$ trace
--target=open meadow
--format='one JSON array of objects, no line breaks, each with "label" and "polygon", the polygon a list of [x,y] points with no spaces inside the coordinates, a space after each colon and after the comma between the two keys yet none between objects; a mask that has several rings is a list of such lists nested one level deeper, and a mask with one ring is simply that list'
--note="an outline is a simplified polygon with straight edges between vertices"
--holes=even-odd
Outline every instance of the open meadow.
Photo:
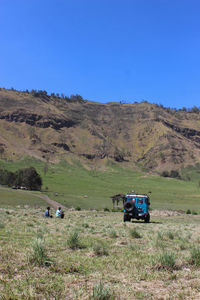
[{"label": "open meadow", "polygon": [[122,223],[122,213],[111,212],[66,210],[65,219],[47,218],[43,217],[44,208],[27,208],[0,208],[0,299],[147,299],[200,299],[200,216],[183,214],[175,212],[154,210],[151,214],[151,223],[147,224],[139,221],[127,223]]},{"label": "open meadow", "polygon": [[[15,171],[22,168],[34,166],[42,177],[43,185],[42,189],[44,194],[47,194],[51,199],[63,204],[65,207],[80,207],[84,209],[97,209],[112,208],[112,202],[110,197],[117,194],[124,193],[134,190],[139,193],[147,193],[151,190],[151,205],[152,209],[180,210],[185,211],[189,210],[200,213],[200,187],[199,183],[200,179],[198,170],[189,170],[189,175],[192,180],[180,180],[172,178],[166,178],[151,174],[144,173],[139,170],[128,168],[129,165],[123,166],[108,161],[106,165],[96,168],[92,165],[84,165],[84,162],[75,161],[69,162],[63,161],[58,164],[49,164],[47,168],[46,163],[28,158],[21,161],[11,162],[0,161],[0,168],[4,168],[11,171]],[[188,178],[188,170],[183,170],[183,177]]]},{"label": "open meadow", "polygon": [[[161,177],[113,165],[108,165],[106,170],[88,170],[79,164],[70,164],[63,162],[58,165],[50,165],[44,174],[44,164],[35,161],[34,165],[43,178],[43,192],[13,190],[6,187],[0,187],[0,299],[93,299],[97,300],[120,299],[200,299],[200,191],[198,179],[198,174],[194,169],[190,170],[192,180],[187,181]],[[123,222],[123,212],[103,211],[112,208],[110,196],[119,193],[125,193],[132,189],[144,193],[151,191],[151,222],[147,224],[141,221]],[[47,204],[45,195],[66,206],[64,219],[55,219],[55,210],[52,211],[54,218],[43,218],[44,211]],[[15,163],[1,162],[1,167],[14,171],[20,168],[33,165],[33,161],[20,161]]]}]

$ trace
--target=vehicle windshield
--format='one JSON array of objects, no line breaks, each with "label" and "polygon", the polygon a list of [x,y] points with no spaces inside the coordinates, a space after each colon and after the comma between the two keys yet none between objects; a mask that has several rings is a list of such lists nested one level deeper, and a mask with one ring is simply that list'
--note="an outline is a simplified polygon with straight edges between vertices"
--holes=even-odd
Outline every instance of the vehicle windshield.
[{"label": "vehicle windshield", "polygon": [[126,197],[126,202],[131,201],[136,199],[132,197]]},{"label": "vehicle windshield", "polygon": [[138,198],[137,201],[138,204],[143,204],[143,199],[142,198]]}]

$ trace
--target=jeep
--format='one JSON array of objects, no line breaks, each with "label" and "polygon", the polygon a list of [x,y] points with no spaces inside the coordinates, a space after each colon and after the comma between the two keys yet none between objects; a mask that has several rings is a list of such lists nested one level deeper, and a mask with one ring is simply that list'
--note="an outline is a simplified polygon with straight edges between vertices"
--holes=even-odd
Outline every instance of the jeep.
[{"label": "jeep", "polygon": [[124,202],[124,222],[129,221],[132,219],[136,219],[139,220],[141,219],[145,221],[143,222],[149,223],[150,219],[149,208],[150,204],[150,200],[148,196],[144,194],[126,194]]}]

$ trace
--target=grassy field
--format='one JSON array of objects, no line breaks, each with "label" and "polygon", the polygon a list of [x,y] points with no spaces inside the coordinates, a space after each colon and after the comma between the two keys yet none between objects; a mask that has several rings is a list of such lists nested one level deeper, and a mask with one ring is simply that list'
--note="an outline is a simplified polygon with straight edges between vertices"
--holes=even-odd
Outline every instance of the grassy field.
[{"label": "grassy field", "polygon": [[[164,209],[181,210],[185,211],[189,209],[200,213],[200,195],[199,176],[198,172],[190,170],[192,181],[186,181],[169,178],[160,177],[155,175],[150,175],[131,169],[122,167],[117,164],[108,163],[103,172],[97,169],[89,170],[85,168],[77,161],[70,165],[64,161],[58,164],[49,165],[47,173],[44,175],[44,163],[36,160],[27,159],[13,163],[0,161],[0,166],[13,171],[26,166],[34,166],[41,175],[43,180],[43,188],[51,199],[61,203],[68,207],[75,207],[79,206],[86,209],[93,208],[98,209],[102,209],[106,207],[111,208],[112,204],[110,196],[120,193],[125,193],[131,190],[134,190],[140,193],[147,193],[151,190],[151,201],[153,209]],[[187,174],[186,169],[183,174]]]},{"label": "grassy field", "polygon": [[[55,165],[48,165],[48,172],[44,174],[44,163],[27,159],[16,163],[0,162],[0,166],[13,171],[23,167],[34,165],[43,178],[43,190],[47,191],[41,193],[0,188],[0,299],[86,299],[90,300],[129,299],[200,299],[200,215],[181,213],[173,210],[185,211],[189,209],[194,213],[200,213],[200,192],[198,174],[198,169],[189,168],[191,181],[178,180],[151,175],[121,167],[115,164],[108,164],[104,171],[86,169],[79,163],[69,164],[65,162]],[[151,190],[151,201],[152,205],[151,220],[149,224],[138,221],[127,223],[122,223],[123,213],[115,212],[103,212],[101,208],[112,208],[110,196],[119,193],[125,193],[133,189],[145,193]],[[65,219],[47,219],[42,216],[47,202],[38,197],[46,193],[53,199],[67,206]],[[78,211],[69,208],[78,206],[85,210]],[[188,170],[183,170],[183,174],[187,175]]]},{"label": "grassy field", "polygon": [[42,215],[42,209],[29,208],[25,209],[18,208],[14,210],[0,208],[0,299],[108,299],[200,299],[200,216],[181,214],[170,212],[153,211],[151,218],[152,222],[148,224],[141,222],[122,223],[122,213],[115,213],[91,211],[66,211],[66,219],[45,219]]},{"label": "grassy field", "polygon": [[36,195],[33,195],[26,191],[22,192],[24,191],[9,190],[5,188],[0,187],[0,207],[6,207],[10,208],[20,206],[20,207],[27,206],[27,205],[31,207],[41,207],[46,206],[46,202],[40,198]]}]

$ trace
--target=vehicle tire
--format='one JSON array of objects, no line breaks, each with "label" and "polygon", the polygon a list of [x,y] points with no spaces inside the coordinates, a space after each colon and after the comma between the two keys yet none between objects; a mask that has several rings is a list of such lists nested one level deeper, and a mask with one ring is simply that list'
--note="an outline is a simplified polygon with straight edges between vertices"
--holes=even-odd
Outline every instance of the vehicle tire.
[{"label": "vehicle tire", "polygon": [[131,212],[134,208],[134,203],[131,201],[127,201],[129,202],[125,202],[124,207],[124,208],[127,212]]},{"label": "vehicle tire", "polygon": [[144,218],[145,223],[149,223],[150,221],[150,215],[148,214],[145,218],[145,220]]},{"label": "vehicle tire", "polygon": [[130,222],[130,217],[124,214],[124,222]]}]

